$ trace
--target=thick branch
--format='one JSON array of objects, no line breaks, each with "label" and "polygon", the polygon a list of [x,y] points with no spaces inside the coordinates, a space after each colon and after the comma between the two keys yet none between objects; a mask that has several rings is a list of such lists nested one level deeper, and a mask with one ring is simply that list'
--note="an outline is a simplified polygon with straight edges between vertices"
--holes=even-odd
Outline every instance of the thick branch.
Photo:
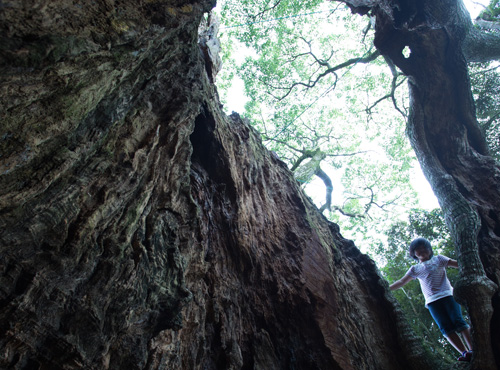
[{"label": "thick branch", "polygon": [[337,206],[333,207],[334,210],[339,212],[343,215],[348,217],[357,218],[364,218],[367,216],[364,214],[357,214],[346,212],[341,208]]},{"label": "thick branch", "polygon": [[500,30],[500,24],[496,22],[493,22],[480,19],[478,19],[474,21],[474,24],[477,25],[483,29],[490,30]]},{"label": "thick branch", "polygon": [[320,212],[322,212],[325,210],[330,210],[331,208],[331,204],[333,187],[332,182],[329,176],[321,169],[319,165],[316,172],[316,176],[320,177],[324,183],[326,187],[326,201],[324,205],[320,208]]},{"label": "thick branch", "polygon": [[463,52],[467,62],[485,62],[495,60],[500,60],[500,34],[487,33],[471,26],[470,28],[463,45]]},{"label": "thick branch", "polygon": [[295,149],[296,150],[301,152],[303,154],[295,161],[296,162],[292,165],[291,170],[293,173],[300,165],[303,161],[309,158],[313,158],[315,152],[311,151],[305,151],[307,150],[302,151]]}]

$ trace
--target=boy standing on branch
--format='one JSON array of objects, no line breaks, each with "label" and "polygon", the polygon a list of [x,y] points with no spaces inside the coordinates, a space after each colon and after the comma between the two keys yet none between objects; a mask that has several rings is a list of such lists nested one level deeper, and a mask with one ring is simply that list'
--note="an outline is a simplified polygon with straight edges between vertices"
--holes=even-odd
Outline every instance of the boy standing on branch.
[{"label": "boy standing on branch", "polygon": [[[463,319],[460,305],[453,299],[453,289],[446,275],[446,267],[458,268],[457,261],[441,255],[434,256],[432,248],[429,241],[424,238],[416,238],[410,245],[409,253],[411,257],[419,262],[419,264],[412,266],[404,276],[399,280],[390,285],[391,290],[399,289],[412,280],[419,279],[420,285],[425,298],[425,305],[429,310],[434,320],[443,334],[447,339],[461,354],[457,361],[470,361],[472,356],[472,343],[469,325]],[[463,335],[464,343],[461,339],[458,333]]]}]

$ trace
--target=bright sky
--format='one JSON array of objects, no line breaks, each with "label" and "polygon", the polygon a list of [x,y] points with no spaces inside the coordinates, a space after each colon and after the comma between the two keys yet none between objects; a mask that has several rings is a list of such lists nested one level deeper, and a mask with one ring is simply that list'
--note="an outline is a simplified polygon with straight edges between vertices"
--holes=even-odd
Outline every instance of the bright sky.
[{"label": "bright sky", "polygon": [[490,1],[488,0],[464,0],[464,3],[470,14],[472,19],[475,19],[484,8],[488,5]]},{"label": "bright sky", "polygon": [[[229,91],[227,95],[227,101],[225,107],[226,112],[229,113],[233,111],[238,112],[244,112],[244,106],[248,99],[243,93],[244,89],[243,81],[239,78],[235,78]],[[475,19],[480,12],[482,10],[489,4],[489,0],[463,0],[466,7],[471,15],[471,19]],[[247,56],[245,52],[240,51],[239,53],[235,53],[235,56],[242,61],[244,60],[246,56]]]},{"label": "bright sky", "polygon": [[[411,175],[411,179],[414,189],[419,193],[420,207],[430,210],[439,207],[438,202],[429,184],[423,174],[418,163],[416,163]],[[224,108],[227,113],[236,112],[244,112],[244,106],[248,99],[244,94],[244,86],[242,80],[235,78],[227,95],[227,101]],[[489,4],[489,0],[463,0],[466,7],[471,15],[472,20],[476,18],[480,11],[484,9],[487,4]],[[321,180],[317,179],[308,185],[307,192],[314,200],[324,200],[324,186]],[[243,50],[236,54],[243,61],[246,56],[243,47]],[[333,188],[338,188],[335,184]]]}]

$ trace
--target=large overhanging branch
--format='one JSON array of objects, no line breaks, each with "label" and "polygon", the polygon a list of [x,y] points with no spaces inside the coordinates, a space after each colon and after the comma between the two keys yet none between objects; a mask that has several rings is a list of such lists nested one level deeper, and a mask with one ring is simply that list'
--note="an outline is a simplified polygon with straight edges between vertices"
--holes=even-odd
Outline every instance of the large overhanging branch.
[{"label": "large overhanging branch", "polygon": [[[500,60],[500,34],[488,32],[486,30],[499,29],[499,23],[480,20],[474,22],[484,29],[475,28],[468,12],[463,4],[462,0],[455,0],[458,1],[457,11],[453,13],[447,9],[448,13],[456,17],[455,22],[460,24],[466,30],[464,37],[462,49],[467,62],[484,62],[496,60]],[[343,2],[351,8],[353,12],[364,15],[376,8],[384,12],[393,17],[393,12],[397,7],[391,5],[392,1],[382,0],[344,0]],[[434,6],[429,3],[424,7],[428,10],[437,9],[429,18],[434,18],[435,23],[439,23],[443,17],[437,10],[442,11],[447,7]],[[417,21],[419,14],[415,14],[418,15],[412,20],[413,24],[409,23],[404,27],[418,27]],[[409,4],[417,4],[410,1]],[[420,8],[424,8],[423,4]]]},{"label": "large overhanging branch", "polygon": [[332,197],[333,185],[331,180],[329,176],[321,169],[319,164],[315,173],[319,178],[321,178],[324,183],[326,188],[325,203],[325,204],[321,206],[320,211],[321,213],[325,210],[330,210],[331,208]]},{"label": "large overhanging branch", "polygon": [[471,27],[464,41],[463,48],[463,52],[467,62],[486,62],[496,60],[500,60],[500,33],[488,33],[475,27]]},{"label": "large overhanging branch", "polygon": [[474,24],[478,26],[483,29],[490,30],[500,30],[500,23],[489,21],[484,20],[480,19],[478,19],[474,21]]},{"label": "large overhanging branch", "polygon": [[[328,154],[322,151],[318,148],[311,150],[302,149],[302,150],[294,148],[294,150],[303,153],[292,165],[291,170],[298,181],[302,183],[307,183],[314,175],[320,178],[323,182],[326,188],[325,203],[319,208],[320,212],[327,210],[331,211],[332,209],[339,212],[345,216],[356,218],[362,218],[366,216],[372,204],[374,204],[382,209],[384,207],[375,203],[374,198],[374,194],[371,188],[366,188],[371,191],[370,201],[366,204],[364,214],[356,214],[347,212],[342,208],[337,206],[331,207],[332,201],[333,184],[328,174],[321,169],[321,162],[327,157],[351,156],[365,152],[337,154]],[[299,167],[306,159],[311,159],[308,163]]]}]

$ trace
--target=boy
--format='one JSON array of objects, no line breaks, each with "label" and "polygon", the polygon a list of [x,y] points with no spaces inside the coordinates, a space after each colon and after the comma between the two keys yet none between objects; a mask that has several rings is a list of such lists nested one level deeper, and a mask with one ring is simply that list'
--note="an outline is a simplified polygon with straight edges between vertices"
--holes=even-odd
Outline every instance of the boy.
[{"label": "boy", "polygon": [[[460,307],[453,297],[453,289],[446,275],[446,267],[458,268],[458,262],[443,255],[434,256],[432,248],[429,241],[424,238],[416,238],[410,245],[409,253],[411,257],[419,262],[419,264],[412,266],[404,276],[399,280],[390,285],[391,290],[399,289],[412,280],[418,278],[425,298],[425,305],[429,310],[434,320],[443,334],[454,348],[458,350],[461,354],[457,361],[470,361],[472,356],[472,343],[470,329],[463,319]],[[462,333],[465,343],[461,339],[458,333]]]}]

